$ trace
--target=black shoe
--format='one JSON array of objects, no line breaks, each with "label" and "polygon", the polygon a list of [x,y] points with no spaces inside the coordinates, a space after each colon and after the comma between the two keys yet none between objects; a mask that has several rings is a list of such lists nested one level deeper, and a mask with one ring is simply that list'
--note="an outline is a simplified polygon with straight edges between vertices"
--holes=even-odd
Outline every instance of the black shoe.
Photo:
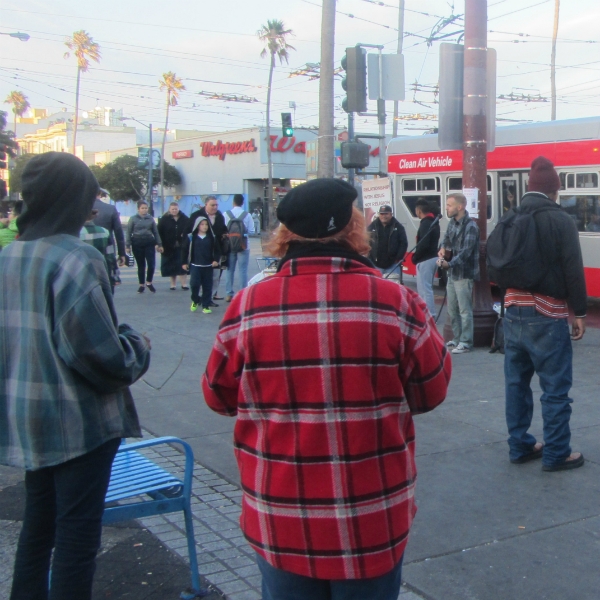
[{"label": "black shoe", "polygon": [[152,284],[153,283],[147,283],[146,286],[150,292],[155,293],[156,291],[156,290]]},{"label": "black shoe", "polygon": [[549,465],[542,465],[542,470],[552,472],[567,470],[575,469],[583,466],[585,461],[582,453],[578,453],[581,454],[577,458],[570,460],[565,459],[563,462],[557,464]]},{"label": "black shoe", "polygon": [[218,307],[219,305],[214,302],[211,301],[209,305],[211,307]]},{"label": "black shoe", "polygon": [[222,300],[223,298],[224,297],[220,297],[216,295],[214,295],[213,298],[213,300]]},{"label": "black shoe", "polygon": [[145,289],[144,285],[140,285],[138,288],[137,293],[140,294],[144,292],[145,290]]}]

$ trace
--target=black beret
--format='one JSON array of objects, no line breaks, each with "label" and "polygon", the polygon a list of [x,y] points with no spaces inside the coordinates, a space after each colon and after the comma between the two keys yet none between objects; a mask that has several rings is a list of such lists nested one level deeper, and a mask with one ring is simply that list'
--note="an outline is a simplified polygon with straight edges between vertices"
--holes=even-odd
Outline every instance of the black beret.
[{"label": "black beret", "polygon": [[357,191],[353,186],[343,180],[330,178],[323,178],[309,181],[295,187],[286,194],[277,207],[277,218],[292,232],[302,237],[312,239],[329,237],[335,235],[345,228],[351,219],[353,202],[357,196]]}]

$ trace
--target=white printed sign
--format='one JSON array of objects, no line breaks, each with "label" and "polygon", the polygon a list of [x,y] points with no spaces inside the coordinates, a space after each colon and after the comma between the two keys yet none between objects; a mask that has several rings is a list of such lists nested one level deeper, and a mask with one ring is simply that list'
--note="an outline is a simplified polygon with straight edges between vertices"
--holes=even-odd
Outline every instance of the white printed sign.
[{"label": "white printed sign", "polygon": [[391,199],[391,183],[389,178],[378,178],[380,179],[365,180],[362,184],[363,210],[367,224],[370,224],[373,218],[377,212],[380,206],[392,204]]},{"label": "white printed sign", "polygon": [[465,196],[467,200],[466,210],[471,218],[478,218],[479,214],[478,196],[479,192],[478,188],[463,188],[462,192]]}]

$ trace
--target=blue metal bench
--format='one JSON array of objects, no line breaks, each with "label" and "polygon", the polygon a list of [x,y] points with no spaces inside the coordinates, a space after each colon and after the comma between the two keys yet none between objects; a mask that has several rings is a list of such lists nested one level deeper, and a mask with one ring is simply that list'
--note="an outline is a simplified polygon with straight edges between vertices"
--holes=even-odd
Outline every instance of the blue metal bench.
[{"label": "blue metal bench", "polygon": [[[103,517],[103,525],[108,525],[115,522],[180,511],[184,513],[186,533],[192,585],[191,590],[182,593],[181,598],[185,600],[206,596],[213,591],[201,585],[199,574],[191,509],[191,492],[194,461],[192,448],[184,441],[175,437],[163,437],[134,443],[121,445],[113,463],[109,486],[105,499],[106,505],[141,496],[150,497],[119,505],[106,506]],[[185,452],[185,470],[183,479],[177,478],[141,454],[137,450],[161,444],[180,444]]]}]

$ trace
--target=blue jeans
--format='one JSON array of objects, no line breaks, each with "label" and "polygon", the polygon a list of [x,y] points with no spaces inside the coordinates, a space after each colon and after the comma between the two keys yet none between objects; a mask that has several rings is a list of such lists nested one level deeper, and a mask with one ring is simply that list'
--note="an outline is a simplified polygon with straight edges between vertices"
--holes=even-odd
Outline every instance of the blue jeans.
[{"label": "blue jeans", "polygon": [[453,333],[453,340],[456,344],[461,343],[466,347],[471,348],[473,344],[473,314],[472,301],[473,279],[464,279],[454,280],[449,275],[447,286],[448,316],[450,320]]},{"label": "blue jeans", "polygon": [[240,252],[233,252],[229,254],[228,263],[229,261],[226,278],[226,295],[230,296],[234,296],[234,279],[236,264],[239,268],[239,288],[240,290],[248,286],[248,266],[250,254],[250,248]]},{"label": "blue jeans", "polygon": [[418,293],[425,302],[430,312],[435,318],[436,312],[433,289],[433,281],[437,267],[437,257],[433,257],[417,264],[417,289]]},{"label": "blue jeans", "polygon": [[[209,308],[212,300],[213,280],[214,271],[218,271],[218,269],[214,269],[211,266],[205,267],[190,265],[190,286],[192,303],[202,304],[203,308]],[[202,296],[200,296],[200,288],[202,288]]]},{"label": "blue jeans", "polygon": [[[153,241],[151,244],[141,245],[132,244],[132,251],[136,261],[138,274],[138,281],[140,285],[144,285],[145,282],[150,283],[153,281],[153,276],[155,271],[156,255],[155,243]],[[146,271],[146,264],[147,266],[147,274]]]},{"label": "blue jeans", "polygon": [[538,375],[542,391],[541,400],[543,423],[544,448],[542,461],[546,466],[560,463],[571,454],[569,421],[571,413],[571,399],[568,394],[572,385],[572,347],[567,319],[554,319],[538,313],[534,307],[521,307],[511,306],[506,309],[504,320],[506,416],[509,436],[510,459],[517,459],[530,452],[537,441],[529,432],[533,413],[533,396],[530,383],[535,371]]},{"label": "blue jeans", "polygon": [[275,568],[259,555],[257,555],[257,562],[262,575],[262,600],[397,600],[400,591],[401,583],[402,558],[390,572],[378,577],[367,579],[329,580],[318,579],[299,575]]},{"label": "blue jeans", "polygon": [[[121,440],[116,438],[81,456],[61,464],[32,471],[26,471],[25,477],[26,495],[24,520],[18,543],[15,561],[11,595],[10,600],[90,600],[96,555],[100,545],[105,496],[109,481],[112,463]],[[51,555],[53,548],[52,571],[49,591],[49,575]]]}]

